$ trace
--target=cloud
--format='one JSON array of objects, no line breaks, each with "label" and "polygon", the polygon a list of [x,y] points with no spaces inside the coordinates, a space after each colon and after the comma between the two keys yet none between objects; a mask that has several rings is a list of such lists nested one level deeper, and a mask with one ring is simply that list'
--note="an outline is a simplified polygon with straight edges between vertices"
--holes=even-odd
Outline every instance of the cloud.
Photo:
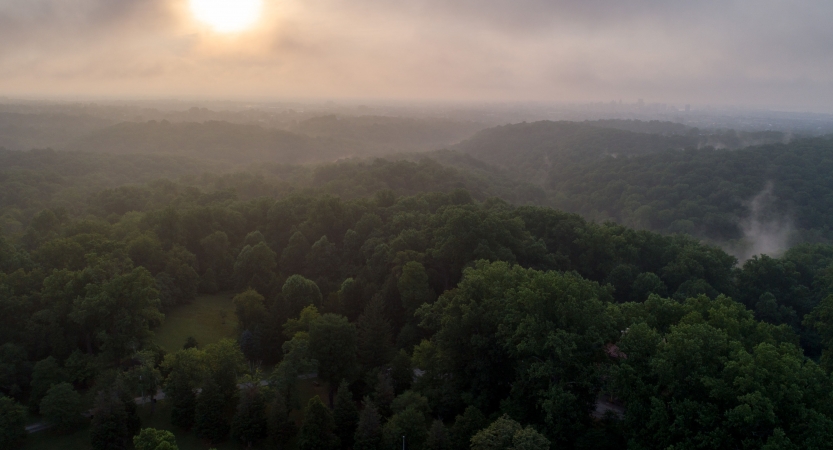
[{"label": "cloud", "polygon": [[775,0],[706,0],[695,2],[676,0],[402,0],[267,0],[267,15],[259,28],[238,36],[218,36],[195,24],[188,14],[186,0],[6,0],[0,4],[0,94],[47,93],[129,94],[138,91],[151,95],[194,94],[285,96],[379,97],[442,99],[577,101],[586,100],[637,99],[686,103],[734,103],[828,110],[833,102],[833,60],[828,55],[833,36],[833,4],[826,0],[809,0],[798,3]]}]

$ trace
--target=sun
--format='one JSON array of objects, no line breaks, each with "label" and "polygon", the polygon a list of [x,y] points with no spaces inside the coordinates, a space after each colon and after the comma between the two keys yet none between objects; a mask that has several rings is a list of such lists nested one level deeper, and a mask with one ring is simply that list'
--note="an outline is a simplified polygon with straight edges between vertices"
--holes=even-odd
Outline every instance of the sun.
[{"label": "sun", "polygon": [[191,10],[197,20],[203,22],[219,32],[229,33],[242,31],[252,26],[260,17],[263,4],[263,0],[189,0]]}]

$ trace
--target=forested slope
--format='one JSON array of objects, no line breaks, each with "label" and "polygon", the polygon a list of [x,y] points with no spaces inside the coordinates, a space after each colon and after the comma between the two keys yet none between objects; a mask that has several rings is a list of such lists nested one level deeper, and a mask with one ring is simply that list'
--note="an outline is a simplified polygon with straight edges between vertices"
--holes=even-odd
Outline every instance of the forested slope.
[{"label": "forested slope", "polygon": [[[361,399],[365,411],[377,410],[376,445],[392,446],[406,429],[414,446],[428,439],[430,429],[454,436],[454,448],[465,449],[470,437],[504,414],[553,444],[569,448],[617,448],[634,441],[648,449],[716,440],[719,448],[789,440],[811,448],[823,448],[833,424],[829,321],[833,248],[825,246],[800,247],[781,259],[759,258],[737,267],[734,257],[683,235],[665,236],[612,224],[594,224],[572,214],[534,206],[515,207],[494,198],[478,203],[463,189],[400,196],[387,188],[349,201],[315,193],[241,200],[234,191],[159,182],[132,188],[148,201],[106,209],[118,189],[93,194],[86,212],[75,216],[47,209],[35,215],[22,234],[2,237],[0,248],[0,336],[1,390],[38,413],[52,383],[69,383],[60,389],[93,390],[137,395],[139,374],[154,374],[173,403],[177,422],[216,442],[225,438],[247,401],[269,401],[270,414],[297,407],[297,374],[313,369],[334,395],[341,380],[347,380],[344,395]],[[240,339],[165,355],[150,339],[167,310],[219,289],[235,291]],[[279,363],[267,377],[270,390],[248,389],[238,398],[236,381],[252,374],[246,361]],[[624,412],[598,421],[591,413],[601,392],[618,399]],[[354,422],[342,438],[363,438],[363,429]],[[750,409],[763,401],[773,412],[761,418]],[[375,167],[376,171],[418,170],[415,165]],[[210,400],[220,413],[207,418],[202,412]],[[306,412],[311,427],[317,410],[313,401]],[[691,424],[683,431],[668,432],[671,423]],[[282,428],[271,438],[284,439],[291,430]],[[792,386],[788,396],[771,386]],[[193,388],[204,389],[195,401]]]}]

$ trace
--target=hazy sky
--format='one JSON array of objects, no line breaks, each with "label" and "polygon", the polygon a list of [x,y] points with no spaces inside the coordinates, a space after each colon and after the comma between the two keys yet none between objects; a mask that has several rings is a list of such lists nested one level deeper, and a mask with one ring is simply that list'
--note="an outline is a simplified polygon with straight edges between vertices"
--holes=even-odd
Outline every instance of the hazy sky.
[{"label": "hazy sky", "polygon": [[186,0],[0,0],[0,96],[56,95],[265,97],[354,98],[448,100],[634,101],[638,98],[672,103],[753,105],[833,112],[833,0],[266,0],[262,18],[251,30],[223,35],[194,20]]}]

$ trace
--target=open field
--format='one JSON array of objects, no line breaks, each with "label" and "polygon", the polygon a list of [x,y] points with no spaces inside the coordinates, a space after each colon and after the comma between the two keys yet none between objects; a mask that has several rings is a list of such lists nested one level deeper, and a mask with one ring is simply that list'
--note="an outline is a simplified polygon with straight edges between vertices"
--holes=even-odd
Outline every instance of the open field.
[{"label": "open field", "polygon": [[[153,340],[165,350],[171,352],[181,349],[189,336],[193,336],[201,347],[208,344],[216,342],[224,338],[235,338],[237,322],[230,293],[218,293],[220,294],[199,296],[190,304],[180,306],[166,313],[165,321],[160,327],[154,330],[155,335]],[[226,315],[224,320],[221,314],[224,310]]]}]

